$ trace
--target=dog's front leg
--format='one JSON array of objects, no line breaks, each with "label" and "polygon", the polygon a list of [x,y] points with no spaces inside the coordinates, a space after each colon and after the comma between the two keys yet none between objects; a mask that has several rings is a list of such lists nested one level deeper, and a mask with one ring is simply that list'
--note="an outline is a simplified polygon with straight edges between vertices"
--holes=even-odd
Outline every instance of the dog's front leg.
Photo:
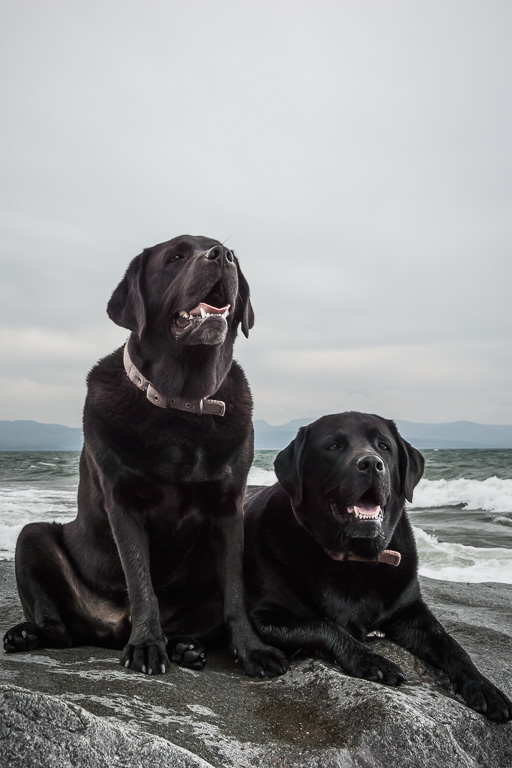
[{"label": "dog's front leg", "polygon": [[243,509],[241,503],[238,503],[235,514],[225,514],[219,522],[220,545],[217,549],[217,566],[224,598],[224,619],[230,635],[230,645],[233,655],[239,660],[247,674],[251,676],[272,677],[284,673],[287,668],[286,658],[281,651],[263,643],[256,634],[249,621],[246,610],[244,593],[243,574]]},{"label": "dog's front leg", "polygon": [[149,546],[147,534],[142,516],[125,508],[111,498],[108,515],[125,576],[129,599],[132,629],[128,643],[124,649],[119,662],[124,666],[147,674],[164,674],[169,666],[169,661],[166,651],[165,639],[160,623],[158,602],[152,586],[149,563]]},{"label": "dog's front leg", "polygon": [[284,605],[280,608],[261,606],[253,610],[251,616],[255,626],[262,637],[284,649],[291,655],[300,652],[314,653],[325,659],[338,665],[346,672],[352,676],[391,686],[400,685],[405,679],[401,669],[392,662],[377,654],[369,651],[365,646],[349,634],[346,630],[329,619],[316,616],[293,616]]},{"label": "dog's front leg", "polygon": [[408,650],[420,658],[445,672],[449,677],[457,694],[461,696],[468,706],[492,720],[503,722],[512,719],[512,703],[497,687],[481,674],[466,651],[447,632],[422,601],[418,600],[411,606],[406,607],[401,616],[395,617],[382,626],[387,638]]}]

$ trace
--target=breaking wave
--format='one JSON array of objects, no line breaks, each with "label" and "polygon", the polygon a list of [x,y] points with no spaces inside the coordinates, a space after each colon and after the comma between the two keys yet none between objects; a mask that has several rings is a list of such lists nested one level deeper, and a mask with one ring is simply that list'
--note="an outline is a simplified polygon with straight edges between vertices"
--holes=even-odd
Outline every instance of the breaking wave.
[{"label": "breaking wave", "polygon": [[462,505],[464,509],[471,510],[479,509],[490,512],[512,512],[512,480],[499,478],[494,476],[483,480],[477,480],[461,478],[452,480],[429,480],[423,479],[415,490],[413,503],[408,506],[410,510]]},{"label": "breaking wave", "polygon": [[420,566],[419,573],[430,578],[451,581],[471,583],[490,582],[498,582],[512,584],[512,549],[502,548],[483,548],[470,546],[457,543],[439,542],[434,535],[429,535],[420,528],[414,527],[414,532],[418,549]]}]

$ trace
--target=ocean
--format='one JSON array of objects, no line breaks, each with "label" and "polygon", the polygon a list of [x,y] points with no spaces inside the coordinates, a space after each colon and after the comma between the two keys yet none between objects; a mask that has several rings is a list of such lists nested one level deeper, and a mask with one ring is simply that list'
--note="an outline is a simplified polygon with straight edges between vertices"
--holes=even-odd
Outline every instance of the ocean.
[{"label": "ocean", "polygon": [[[428,577],[459,582],[493,582],[512,583],[512,450],[440,450],[422,450],[426,460],[425,475],[415,490],[413,503],[408,505],[408,512],[414,528],[420,559],[420,573]],[[32,521],[69,521],[75,517],[79,451],[52,451],[30,452],[0,451],[0,559],[13,559],[16,539],[23,525]],[[272,466],[276,451],[257,451],[249,477],[249,484],[270,485],[276,481]]]}]

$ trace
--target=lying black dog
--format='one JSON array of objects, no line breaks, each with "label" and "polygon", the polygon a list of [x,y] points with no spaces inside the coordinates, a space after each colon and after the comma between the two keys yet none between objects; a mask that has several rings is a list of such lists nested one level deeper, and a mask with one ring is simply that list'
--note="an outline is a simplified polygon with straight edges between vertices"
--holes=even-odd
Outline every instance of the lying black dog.
[{"label": "lying black dog", "polygon": [[271,487],[248,489],[246,508],[246,579],[250,618],[263,639],[291,654],[299,650],[319,655],[340,665],[349,675],[396,686],[405,679],[399,667],[367,649],[362,643],[373,629],[447,673],[455,689],[469,706],[497,722],[512,718],[512,703],[478,671],[465,651],[449,636],[422,601],[417,574],[417,555],[412,529],[404,509],[423,473],[424,462],[421,454],[399,436],[394,423],[373,415],[348,413],[324,417],[301,429],[295,439],[275,459],[275,471],[280,482]]},{"label": "lying black dog", "polygon": [[18,589],[27,621],[5,633],[4,647],[8,651],[87,644],[123,648],[122,665],[149,674],[165,673],[171,660],[197,669],[205,665],[204,643],[218,637],[228,627],[232,649],[249,675],[276,674],[287,665],[282,653],[263,644],[249,624],[245,608],[242,575],[243,543],[243,494],[253,455],[252,402],[249,388],[242,370],[231,358],[239,324],[247,337],[254,320],[246,281],[232,252],[216,241],[202,237],[182,236],[144,251],[133,260],[107,306],[111,320],[132,332],[126,346],[100,361],[90,372],[84,414],[84,448],[81,456],[77,519],[69,524],[33,523],[22,529],[15,554]]}]

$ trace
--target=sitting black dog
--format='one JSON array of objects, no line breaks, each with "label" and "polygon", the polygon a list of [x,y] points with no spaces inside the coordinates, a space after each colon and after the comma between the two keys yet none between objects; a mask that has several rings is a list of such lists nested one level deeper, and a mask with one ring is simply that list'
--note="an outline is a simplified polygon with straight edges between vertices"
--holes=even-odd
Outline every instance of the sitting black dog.
[{"label": "sitting black dog", "polygon": [[122,648],[121,664],[149,675],[166,672],[170,660],[195,668],[204,666],[206,655],[202,644],[220,637],[227,625],[231,646],[249,675],[275,674],[287,665],[282,653],[263,644],[248,622],[243,593],[243,494],[253,455],[252,398],[243,371],[231,358],[239,325],[246,336],[254,323],[249,288],[233,253],[214,239],[183,236],[146,250],[134,259],[109,302],[108,313],[113,322],[132,331],[127,345],[101,360],[89,374],[84,416],[84,448],[81,456],[77,519],[67,524],[32,523],[20,533],[15,559],[18,589],[27,621],[6,632],[3,645],[8,652],[86,644]]},{"label": "sitting black dog", "polygon": [[405,680],[397,665],[370,651],[362,643],[373,630],[382,631],[386,637],[448,674],[456,691],[470,707],[498,722],[512,718],[512,703],[478,671],[467,654],[433,616],[421,598],[417,574],[418,560],[412,529],[404,509],[423,473],[424,461],[420,453],[399,436],[394,423],[377,416],[352,412],[324,417],[299,430],[297,437],[276,458],[274,466],[279,482],[271,487],[248,488],[246,504],[246,580],[250,617],[262,638],[291,654],[300,651],[314,653],[336,663],[353,676],[396,686]]}]

